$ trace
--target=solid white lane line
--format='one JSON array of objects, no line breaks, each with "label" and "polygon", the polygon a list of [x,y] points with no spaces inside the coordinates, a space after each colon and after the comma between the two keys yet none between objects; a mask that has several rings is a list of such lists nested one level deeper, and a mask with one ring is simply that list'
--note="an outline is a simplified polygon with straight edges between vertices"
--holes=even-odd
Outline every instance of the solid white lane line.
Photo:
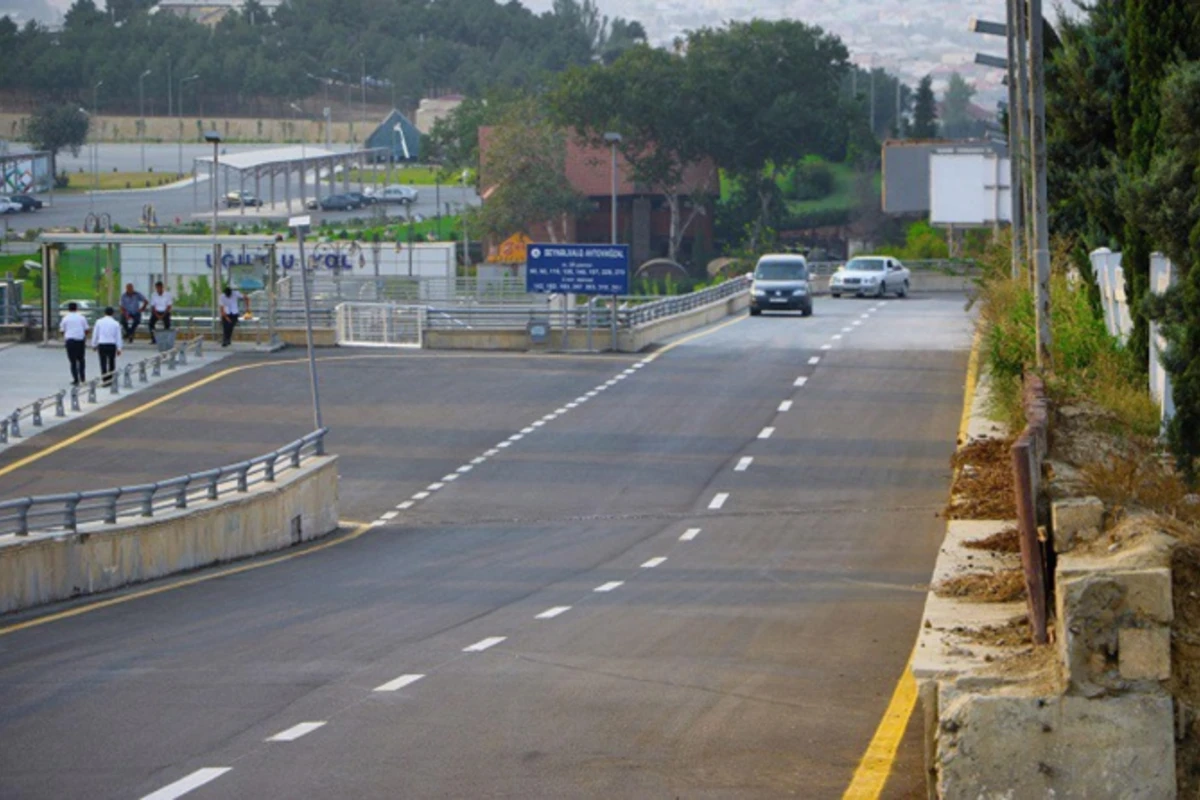
[{"label": "solid white lane line", "polygon": [[692,541],[698,536],[701,531],[701,528],[688,528],[679,538],[680,541]]},{"label": "solid white lane line", "polygon": [[412,499],[416,501],[424,500],[430,496],[430,492],[423,491],[417,493],[412,496]]},{"label": "solid white lane line", "polygon": [[553,607],[535,616],[535,619],[551,619],[560,615],[571,609],[571,606],[560,606],[556,607]]},{"label": "solid white lane line", "polygon": [[789,400],[781,402],[778,408],[778,412],[786,412],[790,410],[793,405],[793,401]]},{"label": "solid white lane line", "polygon": [[468,464],[459,467],[456,472],[460,474],[464,474],[469,472],[474,469],[474,464]]},{"label": "solid white lane line", "polygon": [[387,520],[392,520],[398,516],[398,511],[390,511],[381,515],[380,519]]},{"label": "solid white lane line", "polygon": [[734,471],[741,472],[745,472],[753,461],[753,457],[741,457],[734,469]]},{"label": "solid white lane line", "polygon": [[377,687],[372,691],[379,692],[393,692],[410,685],[422,679],[426,675],[422,674],[406,674],[400,676]]},{"label": "solid white lane line", "polygon": [[[471,460],[470,465],[478,465],[484,463],[487,459],[488,455],[477,457]],[[464,471],[461,467],[459,471]]]},{"label": "solid white lane line", "polygon": [[819,348],[822,350],[830,350],[832,349],[832,345],[828,344],[824,344]]},{"label": "solid white lane line", "polygon": [[833,334],[835,335],[831,336],[831,340],[839,340],[843,337],[842,336],[841,334]]},{"label": "solid white lane line", "polygon": [[805,386],[809,378],[805,376],[800,376],[795,379],[793,386],[796,387],[801,387]]},{"label": "solid white lane line", "polygon": [[435,482],[426,487],[426,490],[432,492],[437,491],[444,487],[444,483],[439,482]]},{"label": "solid white lane line", "polygon": [[814,356],[809,358],[808,363],[810,365],[817,365],[820,361],[820,356]]},{"label": "solid white lane line", "polygon": [[769,439],[773,434],[776,428],[772,427],[766,427],[759,433],[757,438],[762,439]]},{"label": "solid white lane line", "polygon": [[206,784],[230,771],[230,767],[201,768],[189,775],[150,794],[144,796],[141,800],[174,800],[195,789]]},{"label": "solid white lane line", "polygon": [[397,505],[396,508],[400,510],[406,510],[410,508],[414,505],[413,501],[407,500]]},{"label": "solid white lane line", "polygon": [[592,591],[597,592],[610,592],[623,585],[624,581],[611,581],[597,587]]},{"label": "solid white lane line", "polygon": [[267,738],[265,741],[270,742],[289,742],[294,741],[326,725],[327,721],[317,721],[313,722],[303,722],[272,736]]},{"label": "solid white lane line", "polygon": [[708,506],[709,510],[717,510],[721,509],[729,497],[729,493],[717,493]]},{"label": "solid white lane line", "polygon": [[481,652],[503,642],[508,637],[488,637],[465,648],[463,648],[463,652]]},{"label": "solid white lane line", "polygon": [[667,559],[666,557],[654,557],[641,564],[641,568],[654,568],[664,563]]}]

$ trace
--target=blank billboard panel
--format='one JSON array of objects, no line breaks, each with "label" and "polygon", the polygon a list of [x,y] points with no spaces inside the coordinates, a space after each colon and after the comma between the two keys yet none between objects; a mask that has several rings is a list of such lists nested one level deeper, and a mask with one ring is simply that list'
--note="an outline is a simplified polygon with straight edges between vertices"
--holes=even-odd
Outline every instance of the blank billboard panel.
[{"label": "blank billboard panel", "polygon": [[989,152],[961,153],[935,152],[930,155],[930,222],[936,225],[989,226],[996,222],[1009,222],[1011,217],[1009,160]]}]

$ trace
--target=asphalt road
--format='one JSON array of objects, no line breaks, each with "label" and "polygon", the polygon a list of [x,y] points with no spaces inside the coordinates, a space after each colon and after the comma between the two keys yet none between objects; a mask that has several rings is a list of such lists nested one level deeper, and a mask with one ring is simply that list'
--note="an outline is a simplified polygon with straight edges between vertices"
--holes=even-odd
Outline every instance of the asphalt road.
[{"label": "asphalt road", "polygon": [[[190,185],[178,188],[159,187],[154,189],[91,193],[85,192],[55,192],[52,205],[35,212],[4,215],[0,220],[16,231],[45,227],[82,227],[89,213],[108,213],[114,224],[130,227],[140,227],[145,205],[152,205],[160,225],[199,218],[207,221],[211,212],[207,179],[194,188]],[[141,167],[138,145],[107,144],[98,146],[100,171],[137,171]],[[479,198],[472,188],[448,184],[440,189],[441,212],[455,213],[465,205],[478,205]],[[147,165],[159,172],[175,173],[178,165],[177,147],[173,145],[147,145]],[[411,211],[431,218],[438,213],[438,201],[434,186],[418,186],[419,196]],[[90,149],[84,147],[76,158],[65,152],[59,156],[59,169],[74,172],[91,170]],[[183,149],[184,171],[190,172],[193,157],[211,156],[211,149],[203,145],[185,145]],[[310,212],[318,219],[340,220],[371,215],[368,209],[352,212]],[[285,145],[229,145],[228,153],[277,148]],[[300,213],[300,188],[297,176],[292,176],[292,192],[296,200],[294,213]],[[388,215],[403,218],[407,210],[399,206],[387,206]],[[285,197],[284,181],[278,179],[275,197],[281,204]],[[269,199],[268,182],[264,178],[261,188],[263,199]],[[222,217],[252,225],[252,217],[239,217]],[[307,181],[307,197],[313,196],[312,174]],[[222,183],[222,193],[239,187]],[[247,180],[246,191],[254,192],[253,180]],[[322,196],[329,194],[327,184],[322,184]],[[51,201],[50,195],[38,195],[45,202]],[[336,144],[334,150],[346,149]],[[277,218],[287,216],[282,210]]]},{"label": "asphalt road", "polygon": [[[338,354],[320,363],[332,451],[341,456],[343,519],[381,522],[365,535],[319,552],[0,635],[0,797],[140,797],[156,791],[197,798],[394,797],[839,797],[871,738],[911,649],[943,524],[935,514],[946,496],[970,335],[960,299],[916,297],[903,301],[824,300],[814,315],[747,318],[686,341],[653,359]],[[133,478],[188,462],[198,468],[266,450],[308,427],[304,365],[279,361],[211,383],[0,478],[0,496]],[[924,796],[919,744],[910,726],[887,796]],[[38,439],[41,447],[78,431],[64,426]],[[30,453],[13,449],[0,467]]]}]

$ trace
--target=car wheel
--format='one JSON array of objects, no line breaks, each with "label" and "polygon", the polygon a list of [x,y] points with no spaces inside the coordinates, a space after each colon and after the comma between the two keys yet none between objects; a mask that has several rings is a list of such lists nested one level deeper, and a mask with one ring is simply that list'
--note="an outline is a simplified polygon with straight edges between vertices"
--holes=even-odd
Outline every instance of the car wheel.
[{"label": "car wheel", "polygon": [[750,316],[761,316],[761,309],[751,307],[749,311]]},{"label": "car wheel", "polygon": [[831,293],[831,296],[836,299],[840,298],[842,294],[834,292],[836,293]]},{"label": "car wheel", "polygon": [[813,309],[811,305],[802,308],[802,316],[807,317],[812,316],[813,312]]},{"label": "car wheel", "polygon": [[876,296],[879,298],[884,298],[886,295],[886,282],[881,280]]},{"label": "car wheel", "polygon": [[908,281],[907,280],[903,282],[900,290],[896,293],[899,298],[904,298],[907,296],[909,287]]}]

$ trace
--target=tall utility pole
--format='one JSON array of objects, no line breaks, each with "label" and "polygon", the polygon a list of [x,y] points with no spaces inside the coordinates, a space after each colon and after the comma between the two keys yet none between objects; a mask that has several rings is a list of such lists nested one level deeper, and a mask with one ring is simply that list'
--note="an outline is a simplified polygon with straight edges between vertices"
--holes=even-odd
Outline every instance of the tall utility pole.
[{"label": "tall utility pole", "polygon": [[1033,225],[1036,273],[1035,296],[1037,327],[1037,367],[1044,370],[1052,369],[1050,310],[1050,261],[1048,227],[1047,168],[1044,89],[1044,22],[1042,12],[1042,0],[1030,0],[1029,20],[1032,81],[1031,86],[1031,126],[1033,157]]},{"label": "tall utility pole", "polygon": [[897,70],[896,81],[895,104],[895,119],[896,135],[898,139],[905,139],[904,135],[902,111],[902,83],[899,72]]},{"label": "tall utility pole", "polygon": [[870,124],[872,135],[876,135],[876,105],[875,74],[875,68],[872,63],[870,70]]},{"label": "tall utility pole", "polygon": [[183,140],[184,136],[183,119],[183,106],[184,88],[187,83],[198,80],[200,76],[196,74],[181,79],[178,95],[178,165],[177,174],[182,176],[183,172]]},{"label": "tall utility pole", "polygon": [[1022,96],[1023,92],[1018,80],[1016,63],[1018,43],[1016,30],[1017,6],[1024,0],[1007,0],[1006,19],[1008,98],[1008,143],[1010,167],[1010,198],[1011,266],[1012,276],[1015,280],[1020,274],[1022,256],[1025,250],[1023,191],[1023,167],[1021,163],[1023,105]]},{"label": "tall utility pole", "polygon": [[151,74],[151,70],[147,69],[142,72],[139,77],[139,122],[140,130],[139,134],[140,152],[140,169],[144,173],[146,169],[145,162],[145,132],[146,124],[144,108],[144,79]]},{"label": "tall utility pole", "polygon": [[[1017,54],[1017,97],[1020,127],[1020,148],[1019,157],[1023,175],[1030,174],[1033,164],[1030,148],[1031,142],[1030,133],[1031,111],[1027,59],[1029,34],[1027,0],[1013,0],[1016,14],[1014,34]],[[1033,210],[1032,206],[1033,182],[1022,179],[1023,206],[1022,211],[1023,237],[1026,250],[1023,254],[1032,272],[1034,261],[1032,224]]]}]

